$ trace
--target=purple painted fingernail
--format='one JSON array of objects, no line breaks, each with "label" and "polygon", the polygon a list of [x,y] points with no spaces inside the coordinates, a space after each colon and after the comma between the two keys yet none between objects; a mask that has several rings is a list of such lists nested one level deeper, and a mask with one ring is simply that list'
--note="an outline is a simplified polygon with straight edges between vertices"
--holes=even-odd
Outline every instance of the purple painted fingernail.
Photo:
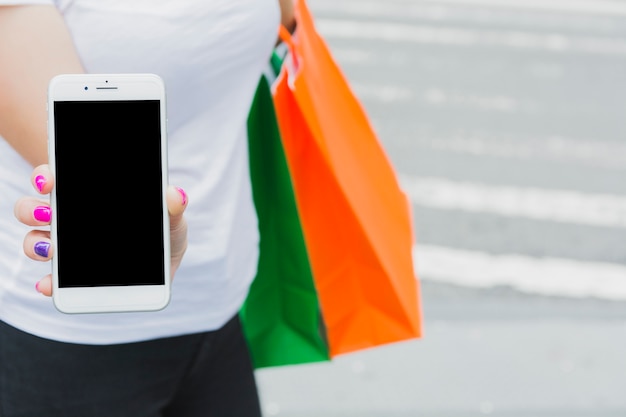
[{"label": "purple painted fingernail", "polygon": [[34,217],[37,221],[44,222],[50,222],[51,218],[51,211],[50,207],[44,206],[39,206],[34,209],[33,213]]},{"label": "purple painted fingernail", "polygon": [[42,190],[46,183],[46,180],[44,176],[42,175],[37,175],[34,180],[37,188],[40,191],[38,192],[42,192]]},{"label": "purple painted fingernail", "polygon": [[49,242],[40,241],[40,242],[35,243],[34,248],[34,252],[39,256],[47,258],[49,253],[50,246]]},{"label": "purple painted fingernail", "polygon": [[181,194],[182,198],[182,205],[186,205],[187,203],[187,195],[185,191],[181,188],[179,187],[175,187],[177,191]]}]

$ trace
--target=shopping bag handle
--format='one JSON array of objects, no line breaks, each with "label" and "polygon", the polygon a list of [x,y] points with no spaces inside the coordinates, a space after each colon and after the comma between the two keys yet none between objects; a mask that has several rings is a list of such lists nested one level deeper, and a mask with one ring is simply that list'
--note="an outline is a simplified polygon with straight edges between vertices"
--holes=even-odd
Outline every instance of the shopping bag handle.
[{"label": "shopping bag handle", "polygon": [[282,24],[280,24],[279,29],[279,36],[281,40],[287,44],[290,48],[294,47],[292,36],[288,29]]},{"label": "shopping bag handle", "polygon": [[294,68],[298,68],[298,58],[296,54],[295,42],[294,42],[292,34],[289,31],[282,23],[279,27],[279,37],[287,46],[291,55]]}]

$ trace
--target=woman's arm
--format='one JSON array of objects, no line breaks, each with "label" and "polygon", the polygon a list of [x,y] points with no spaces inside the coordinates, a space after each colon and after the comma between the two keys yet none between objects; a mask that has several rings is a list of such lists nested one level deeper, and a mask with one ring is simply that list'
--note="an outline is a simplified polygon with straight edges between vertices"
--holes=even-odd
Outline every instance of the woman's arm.
[{"label": "woman's arm", "polygon": [[[40,194],[47,195],[52,190],[54,179],[47,165],[47,149],[46,108],[48,83],[53,76],[64,73],[80,73],[85,72],[65,23],[55,7],[51,6],[0,6],[0,133],[34,168],[31,182]],[[188,204],[186,194],[179,188],[168,186],[167,202],[170,221],[172,277],[180,264],[187,247],[187,225],[183,213]],[[34,207],[47,204],[44,200],[32,197],[23,197],[15,203],[15,215],[24,225],[39,227],[44,225],[33,218]],[[48,256],[44,257],[34,253],[34,245],[38,242],[50,242],[50,231],[33,229],[28,232],[24,241],[24,251],[29,257],[38,261],[49,261],[55,249],[51,247]],[[47,275],[36,285],[39,292],[49,296],[52,292],[51,275]],[[119,202],[111,201],[111,205],[115,208]],[[106,173],[101,175],[106,181]],[[132,210],[128,210],[128,215],[132,215]],[[88,229],[85,236],[92,232]],[[125,209],[125,204],[118,209]]]},{"label": "woman's arm", "polygon": [[80,73],[84,71],[70,35],[61,16],[54,6],[38,5],[36,6],[0,6],[0,135],[32,165],[36,166],[47,162],[46,97],[48,83],[53,76],[62,73]]},{"label": "woman's arm", "polygon": [[281,21],[282,25],[292,33],[295,29],[296,24],[295,20],[294,7],[294,0],[279,0],[281,12]]}]

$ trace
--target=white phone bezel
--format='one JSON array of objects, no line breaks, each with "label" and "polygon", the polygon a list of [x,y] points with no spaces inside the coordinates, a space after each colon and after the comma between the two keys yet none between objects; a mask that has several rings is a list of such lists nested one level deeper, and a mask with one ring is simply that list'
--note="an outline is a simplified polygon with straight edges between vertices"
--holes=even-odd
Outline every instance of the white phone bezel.
[{"label": "white phone bezel", "polygon": [[[165,87],[162,79],[154,74],[63,74],[55,77],[50,81],[48,91],[48,141],[49,165],[52,172],[56,172],[55,157],[54,101],[131,100],[160,100],[160,106],[162,173],[162,188],[164,247],[164,265],[165,279],[163,285],[100,286],[94,287],[77,287],[63,288],[59,287],[57,258],[52,255],[53,301],[56,308],[63,313],[90,313],[152,311],[160,310],[166,307],[170,301],[171,287],[169,221],[166,199],[166,192],[168,183],[167,138]],[[57,232],[54,211],[56,207],[56,195],[54,189],[49,197],[53,213],[50,228],[52,242],[56,244]],[[84,262],[94,262],[92,259]]]}]

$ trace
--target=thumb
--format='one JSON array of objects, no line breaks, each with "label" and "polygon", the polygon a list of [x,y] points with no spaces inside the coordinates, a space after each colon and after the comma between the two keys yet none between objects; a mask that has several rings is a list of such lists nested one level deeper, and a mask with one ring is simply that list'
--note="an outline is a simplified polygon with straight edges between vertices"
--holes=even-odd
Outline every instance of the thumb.
[{"label": "thumb", "polygon": [[186,192],[182,188],[171,185],[169,185],[167,191],[166,198],[168,210],[170,217],[170,221],[179,221],[187,206],[188,202],[188,198]]},{"label": "thumb", "polygon": [[187,247],[187,224],[183,214],[188,204],[188,196],[182,188],[169,185],[167,191],[166,198],[170,221],[171,259],[172,277],[179,266]]}]

